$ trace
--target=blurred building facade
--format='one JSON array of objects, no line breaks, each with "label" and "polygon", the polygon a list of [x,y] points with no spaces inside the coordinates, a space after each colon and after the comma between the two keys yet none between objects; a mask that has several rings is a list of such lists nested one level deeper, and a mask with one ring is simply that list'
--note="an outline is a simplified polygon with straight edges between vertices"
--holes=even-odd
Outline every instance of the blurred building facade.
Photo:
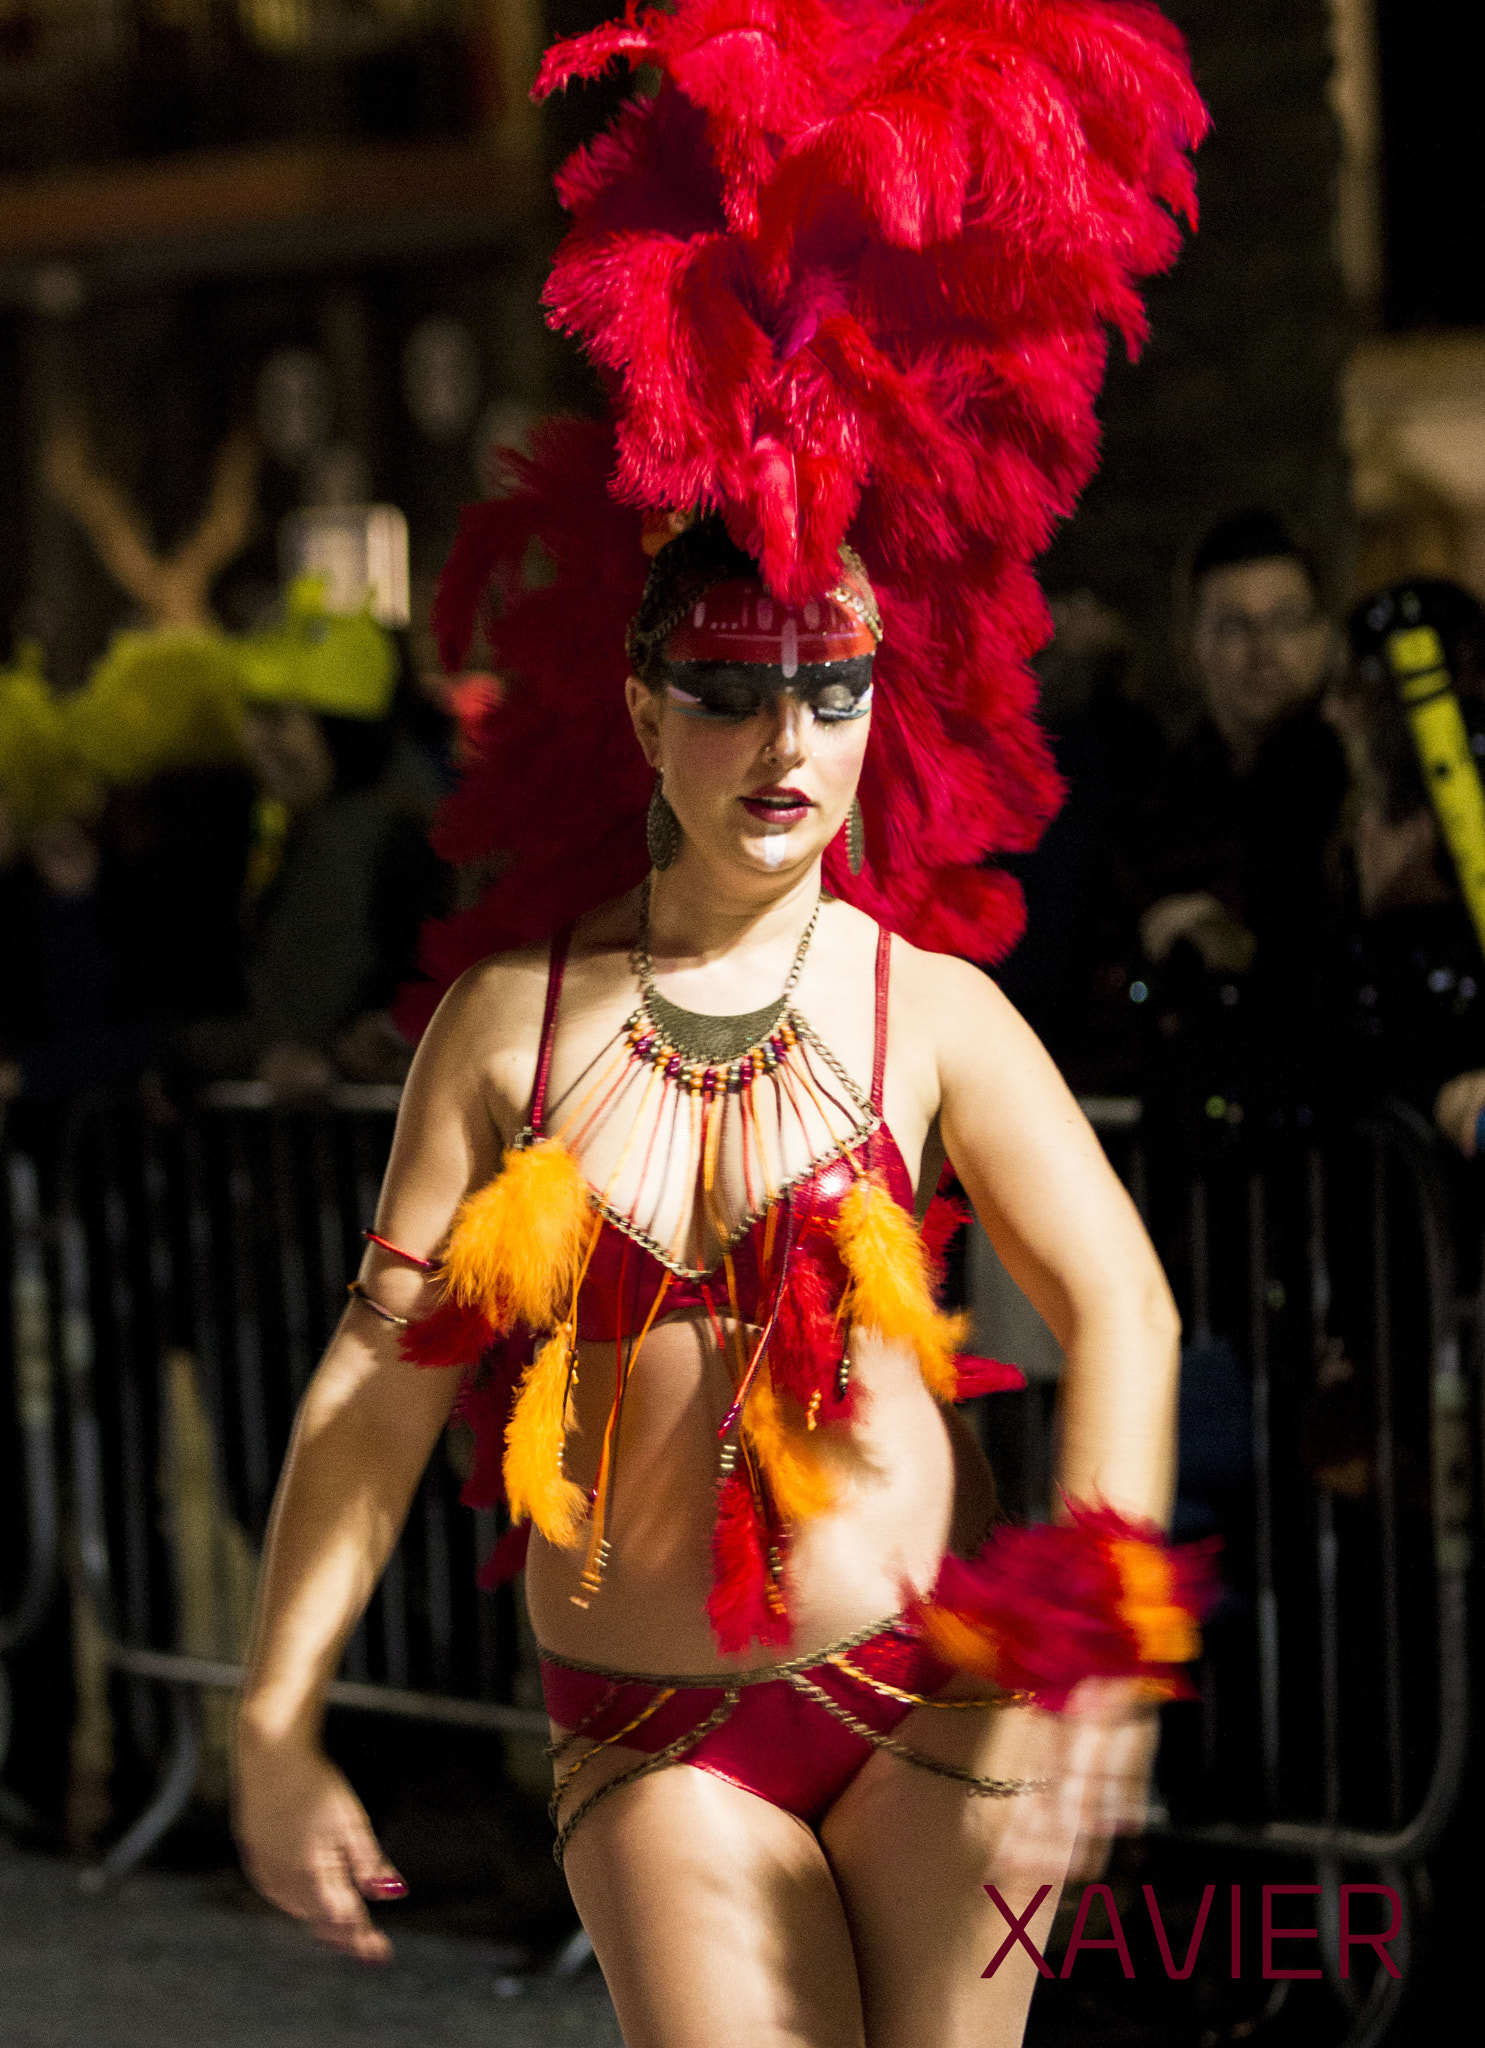
[{"label": "blurred building facade", "polygon": [[1350,500],[1338,388],[1353,332],[1336,222],[1344,142],[1333,96],[1338,0],[1256,0],[1237,9],[1218,0],[1166,0],[1165,10],[1189,38],[1197,79],[1213,115],[1213,129],[1197,160],[1202,224],[1172,273],[1149,291],[1151,341],[1134,367],[1113,347],[1104,401],[1105,455],[1102,470],[1047,560],[1046,581],[1053,592],[1089,588],[1131,627],[1141,670],[1137,686],[1166,722],[1180,724],[1188,696],[1174,639],[1181,623],[1183,570],[1204,533],[1221,516],[1250,503],[1273,510],[1301,536],[1337,585],[1349,576]]},{"label": "blurred building facade", "polygon": [[[90,456],[166,556],[191,534],[208,500],[213,459],[233,426],[251,425],[263,450],[254,541],[213,583],[212,603],[227,624],[251,623],[276,588],[278,520],[296,505],[374,499],[400,504],[412,524],[415,620],[464,500],[483,491],[483,451],[545,409],[594,400],[585,371],[543,328],[537,301],[545,260],[561,227],[549,170],[619,88],[606,83],[537,113],[525,95],[542,44],[613,11],[603,0],[0,0],[0,638],[39,640],[58,683],[78,682],[132,604],[46,484],[48,447],[61,427],[82,430]],[[1448,0],[1165,0],[1188,39],[1215,124],[1200,161],[1203,230],[1151,296],[1152,343],[1134,370],[1113,350],[1103,471],[1046,562],[1052,593],[1089,589],[1130,627],[1137,687],[1168,723],[1180,724],[1183,685],[1170,627],[1182,559],[1211,520],[1239,503],[1264,503],[1291,523],[1343,598],[1356,583],[1410,568],[1485,578],[1485,300],[1478,142]]]},{"label": "blurred building facade", "polygon": [[563,397],[564,360],[548,342],[537,303],[545,255],[561,225],[549,186],[549,148],[526,92],[548,24],[534,0],[0,0],[0,435],[6,487],[0,494],[0,618],[8,641],[37,640],[59,685],[78,683],[137,598],[102,561],[48,481],[62,437],[164,561],[195,533],[209,501],[214,462],[234,429],[249,428],[262,454],[249,546],[214,577],[210,605],[228,626],[252,625],[273,601],[280,579],[275,539],[284,513],[302,505],[391,501],[409,514],[417,595],[425,600],[461,503],[482,494],[484,450]]},{"label": "blurred building facade", "polygon": [[1105,462],[1077,517],[1050,551],[1045,577],[1053,593],[1089,588],[1133,629],[1143,694],[1168,722],[1180,725],[1189,699],[1179,651],[1182,567],[1207,526],[1237,505],[1261,504],[1284,518],[1318,563],[1337,604],[1403,575],[1446,575],[1485,593],[1485,145],[1458,50],[1459,10],[1441,0],[1257,0],[1239,10],[1216,0],[1166,0],[1165,10],[1187,34],[1215,127],[1200,157],[1201,231],[1150,297],[1152,343],[1133,371],[1115,353],[1104,404]]}]

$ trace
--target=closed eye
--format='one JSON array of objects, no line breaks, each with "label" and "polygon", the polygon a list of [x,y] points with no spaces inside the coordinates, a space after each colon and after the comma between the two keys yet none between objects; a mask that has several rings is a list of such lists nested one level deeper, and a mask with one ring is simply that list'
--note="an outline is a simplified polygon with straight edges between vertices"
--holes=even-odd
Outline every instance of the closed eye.
[{"label": "closed eye", "polygon": [[872,659],[868,656],[830,664],[806,664],[788,681],[779,666],[723,663],[670,663],[665,685],[667,701],[689,717],[738,725],[754,717],[777,697],[788,694],[807,707],[821,725],[848,722],[864,717],[870,711],[872,695]]},{"label": "closed eye", "polygon": [[812,693],[809,700],[816,717],[823,723],[847,722],[866,716],[870,711],[873,692],[871,685],[857,697],[844,684],[830,684]]},{"label": "closed eye", "polygon": [[757,693],[743,690],[729,691],[724,687],[710,689],[704,696],[685,691],[673,682],[666,685],[668,699],[687,715],[724,722],[739,723],[757,715],[762,706]]}]

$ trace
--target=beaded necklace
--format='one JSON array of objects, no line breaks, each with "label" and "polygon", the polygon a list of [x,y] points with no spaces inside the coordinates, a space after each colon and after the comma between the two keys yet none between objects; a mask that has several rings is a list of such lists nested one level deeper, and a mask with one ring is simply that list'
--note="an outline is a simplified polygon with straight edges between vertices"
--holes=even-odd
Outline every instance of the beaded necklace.
[{"label": "beaded necklace", "polygon": [[716,1085],[715,1061],[723,1063],[734,1089],[751,1079],[751,1060],[756,1053],[775,1065],[784,1048],[771,1044],[771,1037],[786,1012],[814,936],[824,898],[819,897],[799,941],[783,990],[774,1002],[757,1011],[737,1016],[712,1015],[684,1010],[661,995],[656,986],[654,965],[649,950],[651,881],[647,876],[642,888],[639,934],[630,959],[641,990],[641,1004],[630,1025],[641,1019],[650,1026],[638,1055],[655,1061],[703,1063],[702,1082]]},{"label": "beaded necklace", "polygon": [[[658,992],[649,945],[649,889],[646,883],[632,962],[641,998],[610,1043],[552,1104],[552,1133],[580,1159],[596,1153],[602,1164],[589,1178],[594,1205],[602,1216],[683,1280],[707,1280],[726,1266],[732,1249],[762,1220],[772,1218],[793,1187],[869,1137],[881,1121],[870,1100],[792,1002],[825,899],[813,908],[780,995],[770,1005],[738,1017],[686,1011]],[[604,1159],[603,1133],[621,1133]]]}]

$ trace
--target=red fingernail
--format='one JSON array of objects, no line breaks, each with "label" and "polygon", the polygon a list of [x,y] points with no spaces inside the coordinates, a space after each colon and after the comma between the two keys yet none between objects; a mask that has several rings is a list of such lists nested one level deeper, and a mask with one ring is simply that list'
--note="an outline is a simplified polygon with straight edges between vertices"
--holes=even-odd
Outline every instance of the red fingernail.
[{"label": "red fingernail", "polygon": [[366,1895],[381,1899],[392,1899],[406,1896],[408,1889],[406,1882],[399,1876],[378,1877],[367,1881],[363,1888]]}]

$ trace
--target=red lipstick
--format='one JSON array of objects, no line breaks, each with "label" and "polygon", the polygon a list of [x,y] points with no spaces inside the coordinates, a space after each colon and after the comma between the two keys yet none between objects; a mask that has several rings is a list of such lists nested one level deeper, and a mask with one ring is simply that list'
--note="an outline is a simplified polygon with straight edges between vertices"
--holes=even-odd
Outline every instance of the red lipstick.
[{"label": "red lipstick", "polygon": [[804,819],[815,806],[805,793],[791,786],[772,786],[740,799],[745,809],[754,817],[762,821],[792,825]]}]

